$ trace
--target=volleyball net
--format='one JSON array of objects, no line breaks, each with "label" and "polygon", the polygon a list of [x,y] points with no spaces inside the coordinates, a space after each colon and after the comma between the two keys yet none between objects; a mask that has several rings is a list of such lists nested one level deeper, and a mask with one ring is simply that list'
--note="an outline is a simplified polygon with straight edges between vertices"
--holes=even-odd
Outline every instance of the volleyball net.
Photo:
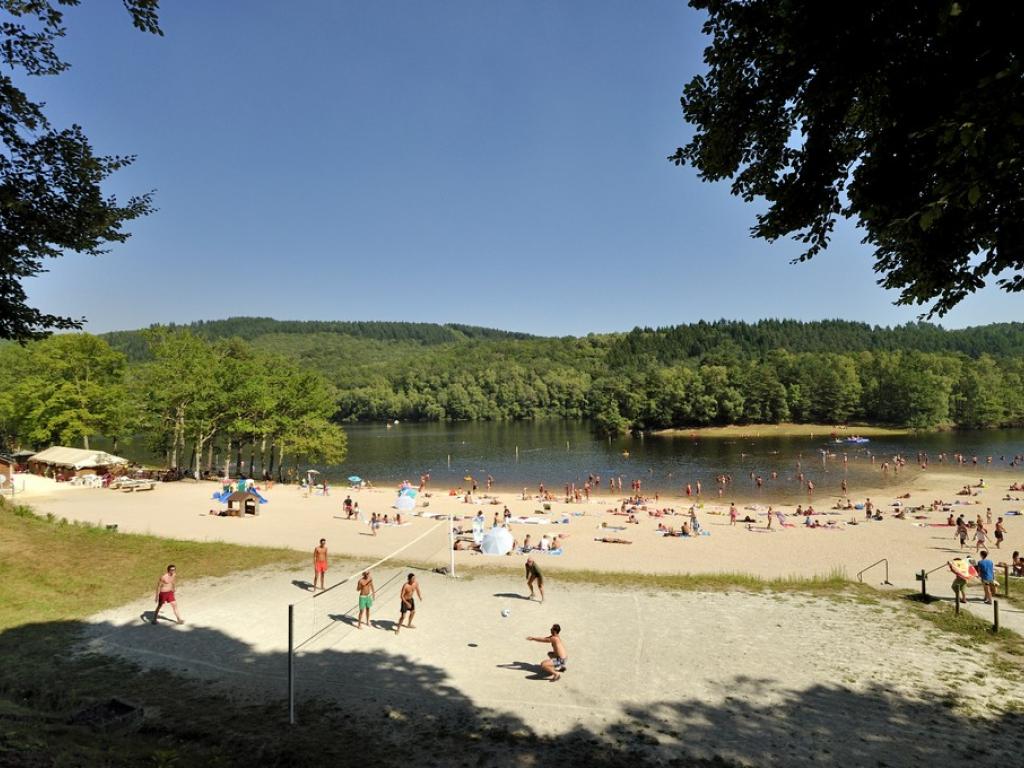
[{"label": "volleyball net", "polygon": [[296,661],[301,654],[324,649],[339,641],[334,634],[341,628],[354,626],[358,618],[359,603],[357,585],[364,572],[369,572],[374,584],[377,605],[382,601],[397,603],[407,573],[420,569],[448,563],[449,539],[449,521],[443,519],[395,551],[348,574],[321,590],[293,603],[288,606],[288,679],[289,723],[295,723]]}]

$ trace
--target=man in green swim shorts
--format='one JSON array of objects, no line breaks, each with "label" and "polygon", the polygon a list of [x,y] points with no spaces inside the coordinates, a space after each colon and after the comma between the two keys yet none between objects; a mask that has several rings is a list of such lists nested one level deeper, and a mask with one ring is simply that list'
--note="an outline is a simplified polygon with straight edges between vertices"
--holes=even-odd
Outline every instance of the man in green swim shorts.
[{"label": "man in green swim shorts", "polygon": [[359,610],[357,628],[362,630],[363,616],[365,612],[367,626],[370,626],[370,609],[376,596],[375,586],[369,571],[364,571],[361,578],[357,583],[357,587]]}]

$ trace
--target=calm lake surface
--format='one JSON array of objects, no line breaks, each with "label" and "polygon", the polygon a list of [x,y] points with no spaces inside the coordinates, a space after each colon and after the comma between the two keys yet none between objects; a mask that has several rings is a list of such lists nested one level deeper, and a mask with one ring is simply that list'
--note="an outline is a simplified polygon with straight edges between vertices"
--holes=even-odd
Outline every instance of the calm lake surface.
[{"label": "calm lake surface", "polygon": [[[433,489],[468,487],[465,477],[474,476],[482,488],[489,473],[498,489],[534,489],[542,482],[557,494],[568,483],[582,484],[590,474],[599,475],[605,492],[609,477],[622,477],[625,490],[633,479],[641,479],[644,489],[679,495],[686,483],[702,482],[704,498],[717,497],[716,477],[723,473],[733,477],[731,493],[743,499],[759,495],[768,500],[799,500],[807,497],[796,476],[800,471],[817,486],[816,497],[840,494],[840,483],[846,477],[851,495],[863,488],[902,484],[922,471],[915,465],[918,451],[930,454],[929,472],[942,471],[937,454],[961,452],[969,458],[978,455],[978,477],[995,474],[1024,476],[1024,467],[1009,468],[1011,457],[1024,452],[1024,430],[933,433],[873,439],[865,445],[836,445],[826,433],[816,437],[703,438],[657,436],[598,438],[584,422],[543,421],[518,423],[400,424],[387,428],[383,425],[348,425],[349,457],[342,466],[313,466],[337,483],[354,474],[384,486],[406,480],[416,484],[421,473],[430,473]],[[901,453],[910,463],[897,475],[881,473],[879,463]],[[764,487],[759,490],[749,476],[752,472],[764,478]]]}]

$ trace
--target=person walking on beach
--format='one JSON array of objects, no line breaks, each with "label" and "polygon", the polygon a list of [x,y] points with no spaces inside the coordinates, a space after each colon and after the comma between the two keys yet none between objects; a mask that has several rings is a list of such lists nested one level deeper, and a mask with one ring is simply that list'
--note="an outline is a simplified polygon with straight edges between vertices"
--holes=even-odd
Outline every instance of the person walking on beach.
[{"label": "person walking on beach", "polygon": [[175,595],[176,579],[176,566],[172,564],[167,566],[167,570],[158,580],[156,588],[156,606],[151,623],[155,625],[157,623],[160,611],[165,604],[169,604],[176,618],[178,624],[185,624],[177,608]]},{"label": "person walking on beach", "polygon": [[952,589],[954,593],[954,600],[959,600],[960,603],[966,603],[967,601],[965,592],[968,581],[970,578],[970,574],[959,570],[953,561],[948,561],[947,565],[949,569],[954,575],[954,580],[952,583]]},{"label": "person walking on beach", "polygon": [[418,583],[414,574],[410,573],[407,577],[407,582],[402,587],[400,595],[401,604],[400,609],[400,617],[395,627],[395,633],[398,634],[404,620],[408,615],[407,628],[411,629],[415,628],[412,622],[416,611],[415,599],[422,599]]},{"label": "person walking on beach", "polygon": [[983,524],[977,523],[974,538],[976,542],[976,551],[979,551],[986,546],[987,538],[987,531]]},{"label": "person walking on beach", "polygon": [[324,590],[324,583],[325,573],[328,567],[328,552],[325,539],[321,538],[318,546],[313,549],[313,564],[314,570],[313,591],[316,592],[318,580],[320,589]]},{"label": "person walking on beach", "polygon": [[534,584],[540,592],[540,601],[544,603],[544,583],[543,576],[532,557],[527,559],[525,566],[527,585],[530,591],[530,599],[535,598]]},{"label": "person walking on beach", "polygon": [[548,658],[541,663],[541,668],[550,675],[549,681],[554,682],[560,679],[561,673],[566,672],[568,656],[564,643],[560,636],[561,628],[559,624],[553,624],[550,630],[550,635],[545,637],[527,637],[527,641],[532,641],[551,644],[553,650],[547,653]]},{"label": "person walking on beach", "polygon": [[367,626],[370,626],[370,610],[376,595],[374,583],[369,571],[363,571],[361,579],[357,583],[358,603],[359,611],[358,615],[357,630],[362,628],[364,612]]},{"label": "person walking on beach", "polygon": [[981,558],[975,566],[983,586],[984,594],[984,603],[991,604],[994,596],[995,580],[994,564],[992,560],[988,559],[988,552],[983,550],[980,554]]},{"label": "person walking on beach", "polygon": [[995,525],[994,535],[995,537],[997,549],[1000,548],[1005,536],[1005,528],[1003,522],[1003,518],[999,517]]},{"label": "person walking on beach", "polygon": [[966,542],[968,535],[968,529],[965,521],[962,515],[955,520],[956,528],[956,532],[955,536],[959,539],[961,549],[966,548]]},{"label": "person walking on beach", "polygon": [[738,513],[737,509],[734,502],[730,504],[729,513],[730,522],[730,526],[735,526],[737,521]]}]

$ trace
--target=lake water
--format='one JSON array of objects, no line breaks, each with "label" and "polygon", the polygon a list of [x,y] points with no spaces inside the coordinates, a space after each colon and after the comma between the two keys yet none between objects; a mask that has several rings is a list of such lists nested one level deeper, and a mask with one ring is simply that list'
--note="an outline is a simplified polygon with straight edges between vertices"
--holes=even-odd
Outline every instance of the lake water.
[{"label": "lake water", "polygon": [[[941,452],[979,456],[978,477],[998,472],[1024,474],[1024,468],[1010,469],[1010,458],[1024,452],[1024,430],[931,433],[874,439],[863,445],[836,445],[826,433],[816,437],[708,438],[697,440],[687,436],[597,438],[586,423],[561,421],[511,423],[401,424],[387,428],[383,425],[348,425],[349,457],[343,465],[315,467],[337,482],[354,473],[379,485],[395,484],[405,479],[417,484],[420,474],[429,472],[433,489],[469,486],[464,477],[473,476],[482,488],[489,473],[499,489],[535,488],[542,482],[557,495],[567,483],[582,484],[590,474],[600,475],[605,491],[609,477],[622,477],[625,490],[633,479],[641,479],[644,489],[679,494],[686,483],[702,482],[705,497],[717,497],[716,475],[732,475],[732,492],[741,498],[760,494],[767,500],[799,500],[807,497],[796,473],[815,483],[818,498],[840,494],[840,482],[846,477],[852,495],[862,488],[902,484],[920,471],[915,462],[918,451],[930,454],[930,472],[943,470],[936,459]],[[879,464],[900,452],[910,463],[896,476],[880,472]],[[762,475],[765,484],[759,491],[749,474]],[[993,465],[986,465],[986,457],[993,456]]]}]

